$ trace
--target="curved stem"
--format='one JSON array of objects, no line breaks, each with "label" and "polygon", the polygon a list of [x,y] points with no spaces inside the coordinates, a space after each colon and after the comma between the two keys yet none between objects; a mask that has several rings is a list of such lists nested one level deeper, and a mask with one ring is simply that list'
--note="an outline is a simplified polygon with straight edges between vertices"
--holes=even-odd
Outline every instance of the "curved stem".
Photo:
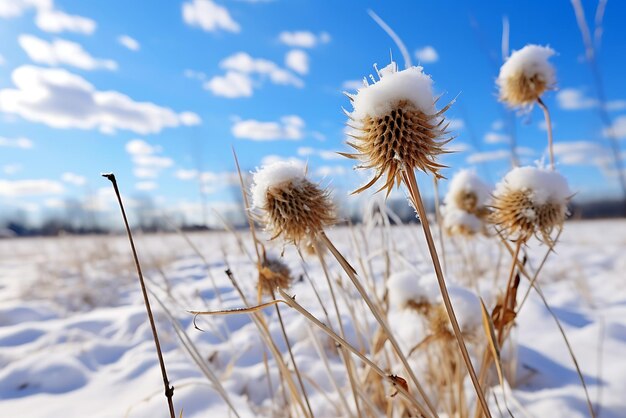
[{"label": "curved stem", "polygon": [[404,169],[402,173],[404,181],[409,190],[409,193],[420,218],[424,233],[426,239],[442,297],[446,311],[456,338],[460,351],[474,387],[480,405],[486,417],[491,418],[489,408],[472,363],[466,346],[450,299],[445,281],[430,228],[425,208],[422,201],[413,169]]},{"label": "curved stem", "polygon": [[548,143],[551,169],[554,170],[554,164],[553,141],[553,137],[551,119],[550,114],[548,108],[542,100],[543,99],[539,98],[537,100],[538,105],[542,108],[544,115],[546,123],[546,127],[548,135]]}]

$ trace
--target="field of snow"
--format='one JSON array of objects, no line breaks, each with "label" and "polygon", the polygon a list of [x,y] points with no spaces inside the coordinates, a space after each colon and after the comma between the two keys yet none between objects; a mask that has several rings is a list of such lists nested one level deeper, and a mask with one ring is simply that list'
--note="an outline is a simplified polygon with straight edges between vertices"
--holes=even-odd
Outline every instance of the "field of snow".
[{"label": "field of snow", "polygon": [[[167,417],[167,411],[159,367],[126,237],[63,237],[51,239],[0,240],[0,417],[39,417]],[[201,233],[189,235],[207,262],[197,255],[179,234],[136,236],[138,251],[148,280],[168,373],[175,388],[174,403],[185,418],[234,416],[181,342],[166,311],[158,304],[162,302],[197,350],[199,360],[218,377],[241,417],[280,416],[282,396],[271,398],[263,359],[266,348],[247,314],[197,318],[202,332],[194,328],[189,310],[216,310],[244,305],[224,272],[228,267],[251,300],[256,300],[256,270],[251,258],[253,247],[243,230],[241,246],[233,233]],[[548,260],[539,280],[549,303],[564,328],[583,371],[598,417],[626,417],[626,221],[568,222],[555,252]],[[546,307],[533,291],[517,320],[512,339],[517,342],[517,369],[508,402],[516,417],[588,417],[584,394],[561,334]],[[380,291],[384,273],[414,268],[420,275],[432,272],[419,225],[379,230],[336,228],[329,234],[360,274],[366,269],[374,273]],[[331,343],[296,312],[282,304],[281,309],[316,417],[337,417],[337,394],[316,349],[326,349],[332,374],[340,382],[346,381],[343,363]],[[494,241],[481,238],[471,246],[461,242],[446,244],[447,280],[463,282],[468,264],[480,279],[476,284],[487,302],[492,301],[497,284],[506,279],[508,261]],[[297,280],[288,292],[321,319],[323,312],[305,277],[302,261],[292,247],[285,247],[285,259]],[[306,271],[320,291],[322,301],[328,301],[327,286],[316,258],[306,258]],[[277,346],[286,352],[273,307],[264,311]],[[537,267],[546,249],[533,241],[529,253],[529,265]],[[279,375],[268,353],[273,393],[278,389]],[[411,322],[396,321],[401,339],[411,334]],[[366,313],[356,315],[374,332],[376,322]],[[332,277],[342,277],[338,266],[329,258]],[[358,297],[343,277],[353,303]],[[282,248],[272,243],[267,249],[278,255]],[[494,277],[497,264],[502,264],[499,277]],[[354,328],[348,326],[347,333],[354,340]],[[356,310],[363,309],[361,302],[355,302]],[[312,335],[322,344],[312,344]]]}]

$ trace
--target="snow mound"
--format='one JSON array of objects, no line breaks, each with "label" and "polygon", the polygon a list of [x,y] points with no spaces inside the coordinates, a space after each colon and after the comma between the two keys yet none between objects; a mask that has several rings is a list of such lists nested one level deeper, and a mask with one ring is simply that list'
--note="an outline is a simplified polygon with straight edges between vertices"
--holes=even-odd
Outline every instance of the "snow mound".
[{"label": "snow mound", "polygon": [[476,234],[482,230],[482,222],[479,218],[472,214],[463,210],[458,209],[454,207],[444,207],[444,216],[443,223],[446,230],[456,231],[459,230],[466,230]]},{"label": "snow mound", "polygon": [[556,80],[554,67],[549,63],[548,59],[556,53],[552,48],[533,44],[529,44],[519,50],[513,52],[502,66],[497,81],[498,86],[503,86],[506,79],[517,76],[521,73],[528,77],[538,76],[549,86],[555,84]]},{"label": "snow mound", "polygon": [[426,114],[435,114],[435,109],[431,76],[424,74],[422,66],[416,66],[397,72],[397,64],[393,62],[378,72],[380,79],[372,84],[368,84],[357,91],[357,93],[353,98],[353,111],[350,116],[356,120],[361,120],[369,116],[373,118],[385,116],[397,105],[398,101],[406,100]]},{"label": "snow mound", "polygon": [[428,277],[433,275],[418,276],[415,272],[407,270],[393,274],[389,277],[387,284],[390,306],[401,308],[405,307],[411,301],[421,303],[425,302],[433,304],[439,300],[437,299],[439,292],[434,277]]},{"label": "snow mound", "polygon": [[293,161],[279,161],[272,164],[266,165],[262,167],[253,173],[253,184],[251,188],[252,200],[252,208],[263,208],[266,203],[266,198],[267,190],[288,182],[298,182],[305,179],[306,171],[306,166]]},{"label": "snow mound", "polygon": [[562,175],[555,171],[543,168],[527,166],[525,167],[517,167],[510,171],[496,187],[495,196],[499,196],[505,193],[516,190],[529,192],[529,196],[535,205],[542,205],[549,202],[554,203],[566,204],[573,193],[570,190],[566,179]]}]

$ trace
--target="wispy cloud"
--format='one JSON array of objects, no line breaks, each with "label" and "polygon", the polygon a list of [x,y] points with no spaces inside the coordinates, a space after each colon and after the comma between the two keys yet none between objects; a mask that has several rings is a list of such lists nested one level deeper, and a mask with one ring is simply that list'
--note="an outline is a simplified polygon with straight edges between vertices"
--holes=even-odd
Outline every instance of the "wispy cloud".
[{"label": "wispy cloud", "polygon": [[288,52],[285,57],[285,64],[287,67],[300,74],[307,74],[309,71],[309,57],[307,53],[302,50],[296,49]]},{"label": "wispy cloud", "polygon": [[223,30],[235,33],[240,32],[240,26],[231,16],[229,12],[225,7],[221,6],[210,0],[193,0],[182,4],[182,13],[184,22],[191,26],[198,27],[209,32],[214,32],[219,30]]},{"label": "wispy cloud", "polygon": [[284,31],[279,34],[279,42],[291,47],[306,48],[312,48],[321,44],[325,44],[331,42],[331,36],[326,32],[322,32],[318,34],[308,31],[292,31],[294,32]]},{"label": "wispy cloud", "polygon": [[302,139],[304,135],[303,130],[305,126],[305,122],[299,116],[293,115],[281,117],[278,122],[265,122],[252,119],[244,120],[237,120],[232,127],[232,134],[237,138],[258,141],[289,140],[298,140]]},{"label": "wispy cloud", "polygon": [[20,35],[18,39],[19,44],[29,57],[32,60],[37,63],[41,63],[53,66],[62,65],[67,65],[79,68],[85,70],[93,70],[100,69],[115,70],[119,67],[115,61],[108,59],[100,59],[92,57],[80,44],[62,39],[55,39],[51,43],[31,35]]},{"label": "wispy cloud", "polygon": [[60,194],[64,192],[64,186],[59,182],[47,179],[30,179],[28,180],[16,180],[12,181],[8,180],[0,180],[0,196],[12,197],[27,196],[49,195],[54,194]]},{"label": "wispy cloud", "polygon": [[429,45],[415,51],[415,55],[418,61],[423,64],[433,63],[439,61],[439,56],[435,48]]},{"label": "wispy cloud", "polygon": [[[560,108],[564,110],[583,110],[597,107],[599,102],[595,99],[585,95],[585,91],[581,89],[571,88],[564,88],[557,93],[557,102]],[[626,100],[611,100],[606,102],[606,109],[612,111],[626,109]]]},{"label": "wispy cloud", "polygon": [[87,179],[85,177],[72,172],[66,172],[62,174],[61,178],[64,182],[77,186],[81,186],[86,184],[87,183]]},{"label": "wispy cloud", "polygon": [[162,170],[173,166],[174,162],[171,158],[160,155],[162,152],[162,148],[150,144],[144,140],[140,139],[133,139],[126,144],[125,148],[128,154],[130,154],[134,165],[133,173],[139,178],[156,178]]},{"label": "wispy cloud", "polygon": [[22,137],[16,138],[12,138],[0,137],[0,147],[9,147],[25,149],[29,149],[33,148],[33,143],[30,139]]},{"label": "wispy cloud", "polygon": [[140,50],[140,43],[135,39],[127,35],[122,35],[117,38],[119,44],[132,51],[136,51]]},{"label": "wispy cloud", "polygon": [[57,128],[98,129],[105,133],[112,133],[119,129],[132,131],[141,134],[157,133],[165,128],[200,123],[200,117],[190,118],[191,113],[185,112],[179,114],[169,108],[160,106],[150,102],[138,102],[123,94],[115,91],[99,91],[85,79],[62,69],[50,69],[31,66],[20,66],[13,71],[12,79],[16,89],[0,89],[0,111],[21,116],[28,121],[39,122]]}]

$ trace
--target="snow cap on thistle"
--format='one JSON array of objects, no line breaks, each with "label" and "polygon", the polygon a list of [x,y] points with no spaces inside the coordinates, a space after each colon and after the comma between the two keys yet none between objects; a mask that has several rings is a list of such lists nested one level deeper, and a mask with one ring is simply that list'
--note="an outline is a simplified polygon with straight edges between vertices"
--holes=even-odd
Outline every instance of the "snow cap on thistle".
[{"label": "snow cap on thistle", "polygon": [[260,212],[267,229],[273,234],[272,239],[282,235],[285,240],[297,243],[306,238],[312,238],[326,226],[333,224],[335,220],[334,208],[330,200],[328,192],[306,178],[306,167],[293,162],[277,162],[266,166],[253,173],[253,184],[251,188],[253,209]]},{"label": "snow cap on thistle", "polygon": [[494,195],[493,210],[491,220],[503,233],[508,238],[525,242],[534,235],[548,243],[552,243],[551,234],[554,229],[561,229],[568,213],[567,206],[572,194],[564,177],[558,173],[548,169],[533,167],[517,167],[510,171],[496,187]]},{"label": "snow cap on thistle", "polygon": [[414,66],[398,72],[396,62],[392,63],[378,72],[378,81],[372,76],[372,85],[364,78],[364,86],[353,95],[348,94],[353,106],[353,112],[346,112],[349,119],[348,125],[353,129],[349,135],[355,139],[346,143],[356,150],[356,154],[342,153],[346,157],[361,161],[357,168],[375,169],[375,175],[368,183],[353,193],[358,193],[374,185],[385,174],[386,180],[380,190],[386,189],[388,195],[396,182],[398,186],[402,178],[401,169],[412,170],[416,168],[440,178],[439,170],[444,167],[436,161],[439,155],[445,153],[443,146],[451,139],[445,138],[448,129],[442,114],[451,106],[448,105],[438,112],[435,107],[436,100],[433,96],[432,78],[424,73],[422,67]]},{"label": "snow cap on thistle", "polygon": [[484,229],[483,221],[474,214],[457,208],[452,206],[445,206],[443,209],[443,226],[446,232],[450,235],[460,235],[468,237],[474,236],[474,235],[483,231]]},{"label": "snow cap on thistle", "polygon": [[548,59],[556,53],[552,48],[530,44],[517,51],[513,52],[502,66],[496,82],[500,89],[499,94],[501,100],[512,107],[520,107],[533,105],[547,89],[553,89],[556,83],[555,70]]},{"label": "snow cap on thistle", "polygon": [[490,194],[490,187],[477,175],[475,171],[466,169],[461,169],[453,177],[449,185],[448,191],[444,199],[445,205],[451,207],[479,216],[489,202]]}]

